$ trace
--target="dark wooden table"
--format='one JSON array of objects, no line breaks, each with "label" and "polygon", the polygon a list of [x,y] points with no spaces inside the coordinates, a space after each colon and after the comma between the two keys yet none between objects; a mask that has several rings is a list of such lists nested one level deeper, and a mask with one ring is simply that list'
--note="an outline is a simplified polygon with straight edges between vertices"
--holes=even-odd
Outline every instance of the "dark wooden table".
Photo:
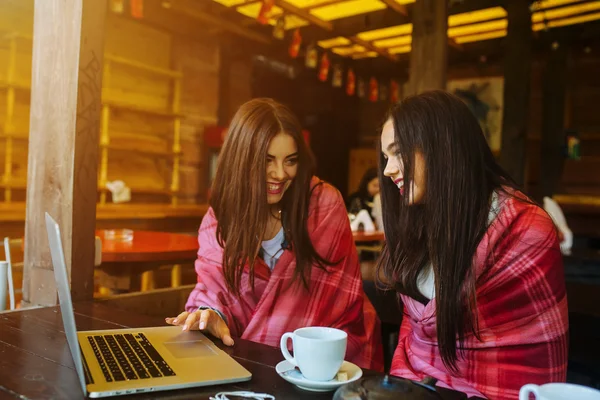
[{"label": "dark wooden table", "polygon": [[[61,315],[58,307],[31,309],[0,314],[0,399],[78,399],[83,397],[63,330]],[[333,392],[323,393],[306,392],[280,378],[274,368],[283,358],[278,348],[238,339],[232,348],[223,347],[218,340],[217,344],[253,374],[252,381],[242,383],[173,391],[133,395],[134,398],[205,399],[221,391],[233,391],[246,390],[272,394],[278,399],[332,399]],[[79,330],[110,329],[118,328],[155,326],[164,324],[164,319],[134,314],[93,302],[85,302],[75,304],[76,323]],[[462,399],[466,397],[461,393],[443,389],[438,389],[442,399]],[[365,370],[364,375],[375,375],[375,372]]]},{"label": "dark wooden table", "polygon": [[196,259],[199,245],[196,236],[166,232],[144,231],[133,231],[133,239],[129,241],[112,240],[106,236],[108,230],[99,230],[95,232],[102,242],[102,262],[98,272],[98,284],[113,293],[126,291],[137,290],[137,285],[141,278],[140,289],[144,290],[152,287],[153,277],[153,270],[165,265],[175,265],[173,273],[172,286],[177,286],[181,283],[179,264],[190,263]]}]

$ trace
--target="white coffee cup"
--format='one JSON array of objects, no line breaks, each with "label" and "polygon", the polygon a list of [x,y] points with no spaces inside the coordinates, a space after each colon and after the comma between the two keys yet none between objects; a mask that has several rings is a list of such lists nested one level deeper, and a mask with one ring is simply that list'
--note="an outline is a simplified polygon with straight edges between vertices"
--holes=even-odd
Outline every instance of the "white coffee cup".
[{"label": "white coffee cup", "polygon": [[540,386],[533,384],[528,384],[521,387],[519,394],[519,400],[530,400],[530,394],[533,394],[536,400],[600,400],[600,391],[587,387],[573,384],[561,383],[551,383]]},{"label": "white coffee cup", "polygon": [[[333,379],[339,370],[344,360],[347,344],[347,333],[338,329],[326,327],[308,327],[295,330],[292,334],[289,332],[282,335],[280,342],[280,348],[286,360],[295,366],[297,366],[304,377],[309,380],[322,381],[327,381]],[[294,356],[289,353],[287,343],[290,338],[292,339]]]}]

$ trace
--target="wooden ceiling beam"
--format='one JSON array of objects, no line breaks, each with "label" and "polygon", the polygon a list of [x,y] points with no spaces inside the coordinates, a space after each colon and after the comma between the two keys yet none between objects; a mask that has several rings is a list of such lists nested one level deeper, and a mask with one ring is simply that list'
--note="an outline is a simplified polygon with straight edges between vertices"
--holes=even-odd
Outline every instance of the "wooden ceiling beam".
[{"label": "wooden ceiling beam", "polygon": [[238,24],[209,13],[205,11],[197,10],[193,5],[197,3],[192,3],[188,0],[179,0],[171,3],[171,11],[188,16],[203,24],[214,26],[223,30],[248,39],[265,44],[271,44],[272,42],[271,37],[244,27]]},{"label": "wooden ceiling beam", "polygon": [[406,6],[402,4],[398,3],[394,0],[380,0],[385,4],[391,9],[400,14],[404,16],[408,16],[408,11]]},{"label": "wooden ceiling beam", "polygon": [[303,37],[310,42],[328,39],[338,36],[350,37],[355,36],[359,33],[366,31],[398,25],[411,22],[409,18],[401,15],[391,9],[388,8],[364,14],[337,19],[333,21],[334,27],[334,31],[330,32],[311,26],[302,28]]},{"label": "wooden ceiling beam", "polygon": [[[309,43],[341,36],[349,38],[353,43],[363,46],[369,51],[374,51],[389,60],[397,62],[401,57],[390,53],[385,49],[378,49],[370,43],[360,39],[356,35],[362,32],[399,25],[411,22],[409,16],[412,5],[402,6],[400,11],[394,5],[401,5],[392,0],[384,0],[389,5],[386,9],[339,19],[332,22],[322,20],[311,14],[309,10],[325,5],[334,4],[342,0],[333,0],[324,4],[315,5],[305,9],[297,7],[284,0],[275,0],[276,5],[288,12],[308,21],[313,25],[301,28],[304,42]],[[461,3],[454,3],[449,9],[449,15],[502,5],[502,0],[466,0]],[[254,29],[242,27],[240,23],[234,23],[237,27],[269,39],[269,43],[273,43],[269,36]],[[449,39],[448,45],[463,52],[463,45],[457,44],[453,39]],[[244,18],[248,23],[255,22],[250,18]],[[215,25],[219,29],[231,31],[220,26]],[[259,42],[269,44],[264,41],[258,40]],[[263,26],[261,30],[266,32]],[[389,3],[393,3],[391,7]]]},{"label": "wooden ceiling beam", "polygon": [[463,45],[456,42],[454,38],[450,38],[449,36],[448,41],[448,45],[453,48],[460,51],[464,51],[464,49]]},{"label": "wooden ceiling beam", "polygon": [[[309,41],[316,41],[330,39],[336,36],[355,36],[362,32],[378,29],[386,28],[411,22],[410,16],[401,14],[388,6],[388,8],[367,13],[344,18],[333,21],[335,27],[334,31],[329,33],[315,27],[308,27],[302,28],[304,38]],[[502,6],[503,0],[465,0],[460,3],[454,3],[449,6],[449,15],[464,13],[497,6]],[[413,4],[404,5],[410,15]]]},{"label": "wooden ceiling beam", "polygon": [[371,44],[371,43],[354,36],[355,37],[349,37],[349,41],[350,40],[354,43],[364,47],[370,51],[372,51],[376,52],[380,55],[394,62],[398,61],[397,57],[395,55],[391,54],[385,49],[377,47]]},{"label": "wooden ceiling beam", "polygon": [[[332,30],[332,22],[322,20],[310,13],[311,10],[326,6],[337,4],[348,0],[331,0],[310,6],[299,8],[290,3],[286,2],[285,0],[281,1],[276,0],[275,4],[282,9],[295,15],[300,16],[310,22],[314,25],[321,26],[327,30]],[[253,4],[263,1],[261,0],[252,0],[230,8],[237,12],[238,8],[252,4]],[[249,26],[253,25],[255,21],[249,17],[241,23],[245,26]],[[281,17],[282,13],[278,12],[270,15],[275,18]]]},{"label": "wooden ceiling beam", "polygon": [[275,4],[282,9],[287,12],[295,15],[306,20],[312,24],[317,26],[329,32],[333,31],[333,25],[331,22],[322,20],[322,19],[316,17],[309,12],[301,8],[297,7],[290,3],[284,0],[275,0]]},{"label": "wooden ceiling beam", "polygon": [[[275,4],[290,13],[307,20],[321,29],[331,33],[332,32],[336,33],[333,24],[329,22],[321,20],[313,16],[306,11],[292,5],[284,0],[275,0]],[[356,44],[360,45],[371,51],[375,51],[382,56],[394,62],[397,60],[395,56],[390,54],[387,50],[381,49],[374,46],[370,43],[352,35],[349,40]],[[339,34],[335,35],[339,37]]]},{"label": "wooden ceiling beam", "polygon": [[[197,21],[185,15],[173,12],[169,9],[164,8],[159,2],[149,1],[144,3],[144,19],[135,21],[161,31],[182,36],[187,38],[191,38],[201,40],[214,33],[206,27],[199,27]],[[109,19],[130,20],[134,20],[128,13],[120,14],[109,12],[106,17]]]},{"label": "wooden ceiling beam", "polygon": [[[338,4],[349,0],[327,0],[320,3],[315,4],[304,7],[301,8],[306,11],[307,11],[331,5]],[[237,8],[257,3],[264,1],[262,0],[249,0],[245,2],[231,7],[229,8],[234,9],[238,10],[237,9]]]},{"label": "wooden ceiling beam", "polygon": [[305,10],[309,10],[316,9],[327,6],[341,3],[348,0],[328,0],[317,4],[312,5],[305,7]]}]

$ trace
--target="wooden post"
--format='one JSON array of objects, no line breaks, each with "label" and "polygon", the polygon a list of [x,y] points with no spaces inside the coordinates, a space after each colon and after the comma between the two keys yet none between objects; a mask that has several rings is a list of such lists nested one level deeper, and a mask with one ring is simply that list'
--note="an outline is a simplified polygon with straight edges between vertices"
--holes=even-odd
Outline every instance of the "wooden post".
[{"label": "wooden post", "polygon": [[527,126],[529,115],[531,63],[532,42],[531,15],[528,1],[518,1],[506,0],[504,6],[507,11],[508,17],[507,35],[505,39],[504,72],[504,110],[503,114],[501,148],[500,163],[518,184],[523,185],[525,180]]},{"label": "wooden post", "polygon": [[555,193],[562,173],[564,161],[563,148],[565,142],[564,125],[568,70],[567,66],[568,54],[567,40],[554,40],[547,44],[547,54],[543,79],[542,121],[541,142],[540,188],[539,201],[545,196],[551,197]]},{"label": "wooden post", "polygon": [[94,239],[97,186],[98,147],[101,100],[103,54],[106,0],[34,0],[34,29],[30,126],[25,237],[25,258],[23,296],[24,305],[56,305],[56,291],[43,213],[48,212],[60,223],[72,295],[75,300],[91,299],[93,295]]},{"label": "wooden post", "polygon": [[413,24],[412,39],[412,47],[410,57],[410,77],[407,89],[408,94],[417,94],[429,90],[446,89],[448,43],[447,30],[448,10],[446,1],[432,0],[420,0],[414,3],[412,11]]}]

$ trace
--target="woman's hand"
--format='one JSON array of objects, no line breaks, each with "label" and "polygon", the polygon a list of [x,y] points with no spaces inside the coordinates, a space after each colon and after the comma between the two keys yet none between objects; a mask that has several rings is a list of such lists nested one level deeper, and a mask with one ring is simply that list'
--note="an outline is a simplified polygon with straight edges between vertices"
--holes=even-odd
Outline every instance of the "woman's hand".
[{"label": "woman's hand", "polygon": [[183,312],[174,318],[165,318],[166,323],[177,326],[183,326],[183,331],[196,330],[204,331],[221,340],[226,346],[232,346],[234,342],[230,334],[230,330],[224,320],[220,317],[218,313],[213,310],[207,309],[199,310],[191,313]]}]

